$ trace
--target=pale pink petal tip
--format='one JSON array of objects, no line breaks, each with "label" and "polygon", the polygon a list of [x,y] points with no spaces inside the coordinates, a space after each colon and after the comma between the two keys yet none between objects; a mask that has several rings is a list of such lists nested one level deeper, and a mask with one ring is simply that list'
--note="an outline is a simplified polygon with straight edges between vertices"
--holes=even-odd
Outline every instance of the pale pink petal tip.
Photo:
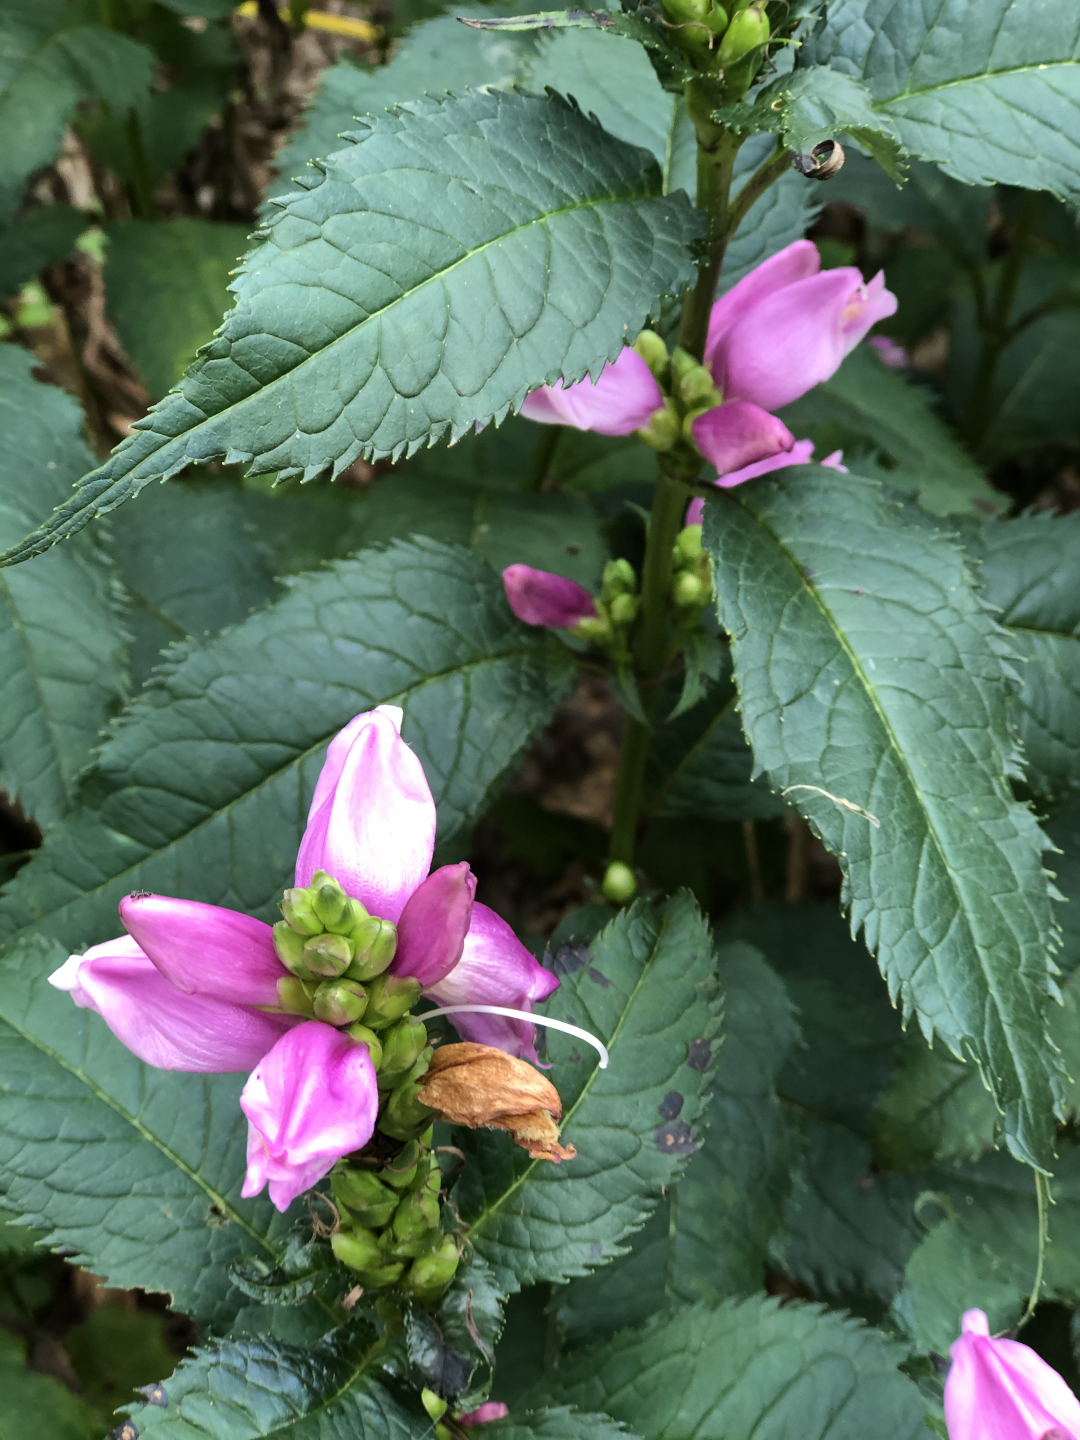
[{"label": "pale pink petal tip", "polygon": [[663,395],[655,378],[643,358],[633,349],[625,348],[616,361],[605,366],[595,384],[588,378],[567,387],[560,384],[543,387],[527,396],[521,408],[521,415],[538,422],[561,424],[610,436],[628,435],[647,424],[652,413],[663,405]]},{"label": "pale pink petal tip", "polygon": [[704,497],[696,497],[690,501],[683,524],[687,527],[703,523]]},{"label": "pale pink petal tip", "polygon": [[466,861],[437,869],[420,885],[407,902],[398,922],[398,945],[392,968],[394,974],[416,978],[425,989],[443,979],[459,961],[470,924],[477,881]]},{"label": "pale pink petal tip", "polygon": [[513,564],[503,571],[504,586],[509,604],[515,615],[527,624],[552,628],[572,628],[579,620],[597,615],[593,596],[577,583],[558,575],[521,564]]},{"label": "pale pink petal tip", "polygon": [[796,439],[782,421],[759,406],[746,401],[731,401],[708,411],[693,422],[693,438],[698,451],[723,475],[740,470],[754,463],[791,450]]}]

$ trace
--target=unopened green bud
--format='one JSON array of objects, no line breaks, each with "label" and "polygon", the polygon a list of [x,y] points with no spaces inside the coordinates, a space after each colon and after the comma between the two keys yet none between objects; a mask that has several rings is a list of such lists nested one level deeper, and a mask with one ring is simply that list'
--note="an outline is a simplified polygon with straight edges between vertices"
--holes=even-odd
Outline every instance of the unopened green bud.
[{"label": "unopened green bud", "polygon": [[427,1254],[414,1261],[404,1281],[404,1289],[423,1300],[435,1299],[452,1280],[458,1267],[460,1257],[457,1245],[452,1235],[445,1235],[437,1246]]},{"label": "unopened green bud", "polygon": [[705,22],[715,37],[720,37],[725,31],[729,22],[728,12],[720,4],[713,4]]},{"label": "unopened green bud", "polygon": [[368,1007],[364,1015],[364,1022],[370,1029],[381,1030],[394,1023],[410,1010],[420,997],[421,983],[413,977],[380,975],[368,986]]},{"label": "unopened green bud", "polygon": [[352,948],[350,942],[344,936],[326,933],[311,938],[305,942],[303,962],[312,975],[334,978],[342,974],[350,964],[352,957]]},{"label": "unopened green bud", "polygon": [[646,329],[640,333],[633,348],[646,362],[652,373],[659,378],[668,364],[668,350],[662,338],[652,330]]},{"label": "unopened green bud", "polygon": [[419,1139],[411,1139],[404,1146],[400,1153],[382,1169],[381,1176],[383,1182],[399,1191],[407,1189],[412,1185],[417,1175],[417,1169],[421,1154],[421,1145]]},{"label": "unopened green bud", "polygon": [[572,632],[592,644],[602,647],[610,643],[613,638],[613,634],[610,621],[606,614],[599,612],[596,616],[583,618],[576,623]]},{"label": "unopened green bud", "polygon": [[623,593],[634,594],[637,590],[637,574],[629,561],[621,558],[607,562],[604,568],[602,580],[602,593],[606,600]]},{"label": "unopened green bud", "polygon": [[367,1004],[367,993],[358,982],[346,979],[336,979],[322,982],[315,993],[313,1000],[316,1019],[335,1026],[347,1026],[359,1021],[363,1015]]},{"label": "unopened green bud", "polygon": [[337,1259],[351,1268],[362,1271],[377,1268],[383,1265],[387,1258],[379,1243],[378,1237],[370,1230],[362,1226],[336,1232],[331,1238],[333,1253]]},{"label": "unopened green bud", "polygon": [[430,1245],[433,1235],[439,1226],[440,1212],[438,1191],[433,1192],[426,1182],[423,1187],[405,1196],[400,1202],[394,1214],[392,1228],[394,1254],[405,1256],[422,1254]]},{"label": "unopened green bud", "polygon": [[285,891],[279,907],[287,924],[300,935],[309,936],[320,934],[324,927],[313,909],[313,894],[308,888],[292,888]]},{"label": "unopened green bud", "polygon": [[602,892],[609,901],[619,904],[629,902],[637,892],[637,880],[631,868],[622,862],[612,861],[606,870],[602,885]]},{"label": "unopened green bud", "polygon": [[421,1393],[422,1403],[431,1420],[435,1422],[439,1421],[445,1413],[448,1407],[448,1402],[435,1394],[432,1390],[425,1388]]},{"label": "unopened green bud", "polygon": [[326,881],[316,889],[313,901],[313,909],[325,928],[336,933],[341,933],[343,921],[345,930],[352,924],[349,898],[338,883],[327,877]]},{"label": "unopened green bud", "polygon": [[381,974],[389,967],[396,953],[398,939],[396,925],[376,917],[367,916],[358,922],[349,935],[353,947],[354,957],[348,968],[348,977],[363,981],[370,980]]},{"label": "unopened green bud", "polygon": [[662,407],[653,412],[646,426],[639,428],[635,433],[642,442],[651,448],[660,452],[669,450],[677,443],[680,433],[680,424],[678,412],[669,398]]},{"label": "unopened green bud", "polygon": [[378,1128],[391,1137],[405,1140],[414,1138],[430,1124],[434,1111],[416,1098],[421,1087],[419,1081],[413,1080],[404,1083],[391,1091],[378,1121]]},{"label": "unopened green bud", "polygon": [[363,1226],[380,1229],[390,1222],[400,1200],[399,1194],[384,1184],[370,1171],[360,1171],[350,1166],[338,1166],[331,1175],[331,1189],[334,1201],[358,1217]]},{"label": "unopened green bud", "polygon": [[637,596],[624,593],[617,596],[610,602],[609,611],[613,624],[617,626],[627,626],[635,619],[639,605],[639,600]]},{"label": "unopened green bud", "polygon": [[396,1085],[411,1069],[428,1043],[426,1029],[421,1019],[413,1016],[407,1016],[382,1033],[383,1057],[379,1072],[379,1086],[383,1087]]},{"label": "unopened green bud", "polygon": [[679,562],[685,566],[694,566],[700,561],[704,553],[702,542],[702,524],[696,524],[684,527],[677,537],[676,546],[679,558]]},{"label": "unopened green bud", "polygon": [[704,23],[709,12],[710,0],[663,0],[663,12],[674,22],[683,24],[697,22]]},{"label": "unopened green bud", "polygon": [[297,977],[290,976],[279,979],[277,983],[278,1003],[281,1009],[289,1013],[314,1018],[315,1014],[312,997],[304,983]]},{"label": "unopened green bud", "polygon": [[702,604],[708,597],[707,589],[701,578],[695,573],[688,571],[678,573],[672,588],[673,599],[678,607],[688,608]]},{"label": "unopened green bud", "polygon": [[718,404],[719,400],[711,372],[703,365],[698,364],[691,369],[679,380],[679,395],[686,405],[692,407],[701,403]]},{"label": "unopened green bud", "polygon": [[741,60],[767,43],[770,36],[770,25],[763,6],[752,4],[740,10],[733,16],[723,36],[719,52],[720,65],[726,71]]},{"label": "unopened green bud", "polygon": [[672,377],[676,388],[680,385],[683,379],[695,369],[700,367],[701,361],[682,347],[677,345],[672,353],[671,360]]},{"label": "unopened green bud", "polygon": [[282,963],[295,975],[305,978],[310,978],[310,972],[307,968],[304,958],[304,949],[305,939],[284,920],[275,923],[272,933],[275,952]]},{"label": "unopened green bud", "polygon": [[378,1073],[382,1058],[382,1045],[378,1036],[367,1026],[357,1023],[349,1026],[346,1032],[352,1039],[365,1044],[368,1048],[373,1066]]}]

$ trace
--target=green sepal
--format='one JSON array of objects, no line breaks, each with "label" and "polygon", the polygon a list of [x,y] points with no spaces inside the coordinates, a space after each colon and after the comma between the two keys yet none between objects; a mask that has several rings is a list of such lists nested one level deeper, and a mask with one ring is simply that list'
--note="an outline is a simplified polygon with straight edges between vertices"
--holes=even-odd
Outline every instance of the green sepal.
[{"label": "green sepal", "polygon": [[392,1025],[410,1010],[420,998],[421,990],[420,982],[413,977],[385,976],[376,977],[368,989],[368,1007],[365,1013],[365,1023],[370,1029],[380,1030]]},{"label": "green sepal", "polygon": [[308,888],[296,887],[285,891],[279,907],[287,924],[300,935],[311,936],[321,934],[324,927],[313,909],[311,892]]},{"label": "green sepal", "polygon": [[433,1300],[441,1293],[454,1277],[460,1260],[457,1244],[452,1236],[444,1235],[439,1245],[426,1255],[415,1260],[402,1287],[421,1300]]},{"label": "green sepal", "polygon": [[352,915],[349,898],[338,883],[327,877],[326,881],[318,886],[313,897],[313,909],[315,914],[321,921],[326,930],[336,934],[345,934],[361,917]]},{"label": "green sepal", "polygon": [[346,1032],[351,1038],[367,1046],[374,1069],[379,1073],[383,1052],[381,1040],[369,1027],[361,1023],[356,1023],[349,1026]]},{"label": "green sepal", "polygon": [[414,1016],[408,1015],[384,1032],[382,1037],[383,1057],[379,1072],[379,1084],[381,1088],[392,1088],[405,1078],[414,1066],[427,1045],[427,1032],[422,1020]]},{"label": "green sepal", "polygon": [[413,1186],[417,1177],[418,1167],[421,1156],[422,1139],[413,1138],[409,1140],[398,1155],[381,1171],[381,1178],[383,1182],[399,1191],[403,1191]]},{"label": "green sepal", "polygon": [[396,1192],[385,1185],[371,1171],[360,1171],[350,1166],[338,1166],[331,1175],[331,1190],[335,1202],[357,1218],[361,1226],[379,1230],[390,1222],[401,1198]]},{"label": "green sepal", "polygon": [[331,1245],[336,1258],[351,1269],[362,1271],[369,1271],[381,1267],[385,1261],[385,1255],[374,1232],[363,1227],[346,1230],[340,1230],[331,1237]]},{"label": "green sepal", "polygon": [[396,927],[391,922],[365,915],[348,934],[353,946],[353,958],[346,972],[349,978],[365,981],[374,979],[388,968],[396,953],[398,940]]},{"label": "green sepal", "polygon": [[316,1019],[335,1026],[344,1027],[360,1021],[364,1014],[367,1003],[367,993],[358,982],[343,978],[324,981],[317,987],[313,1000]]},{"label": "green sepal", "polygon": [[304,937],[285,920],[274,923],[272,934],[275,952],[278,958],[293,975],[305,979],[311,978],[311,974],[306,965],[304,958]]},{"label": "green sepal", "polygon": [[324,933],[306,940],[304,947],[304,964],[311,973],[322,978],[336,978],[344,974],[352,959],[352,948],[349,941],[343,935]]},{"label": "green sepal", "polygon": [[315,1015],[312,997],[302,980],[293,976],[280,978],[277,984],[277,991],[280,1008],[287,1013],[301,1015],[314,1019]]}]

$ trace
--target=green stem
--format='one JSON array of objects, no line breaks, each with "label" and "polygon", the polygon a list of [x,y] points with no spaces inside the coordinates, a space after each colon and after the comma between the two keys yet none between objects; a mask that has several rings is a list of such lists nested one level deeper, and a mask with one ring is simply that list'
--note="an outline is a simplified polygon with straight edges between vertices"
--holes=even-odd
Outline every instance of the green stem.
[{"label": "green stem", "polygon": [[1038,1251],[1037,1266],[1031,1294],[1026,1308],[1017,1328],[1022,1328],[1033,1316],[1037,1305],[1042,1286],[1045,1252],[1048,1233],[1048,1183],[1045,1174],[1035,1171],[1038,1214]]},{"label": "green stem", "polygon": [[536,448],[533,463],[526,487],[529,492],[540,492],[548,475],[565,428],[560,425],[550,425],[544,427]]},{"label": "green stem", "polygon": [[711,99],[697,90],[697,82],[691,80],[686,87],[687,110],[694,123],[698,142],[697,161],[697,206],[707,214],[709,224],[706,259],[699,271],[697,282],[685,300],[680,324],[679,345],[699,358],[704,354],[710,314],[728,242],[733,231],[730,191],[735,159],[744,138],[711,120]]},{"label": "green stem", "polygon": [[988,318],[982,327],[982,342],[972,390],[966,428],[969,441],[974,446],[980,441],[990,421],[992,409],[991,387],[1001,354],[1009,339],[1009,318],[1041,199],[1041,192],[1031,190],[1025,199],[1008,254],[1004,262]]},{"label": "green stem", "polygon": [[128,190],[132,211],[136,219],[158,220],[159,213],[148,161],[140,115],[135,108],[128,110],[125,124],[133,165],[133,178]]}]

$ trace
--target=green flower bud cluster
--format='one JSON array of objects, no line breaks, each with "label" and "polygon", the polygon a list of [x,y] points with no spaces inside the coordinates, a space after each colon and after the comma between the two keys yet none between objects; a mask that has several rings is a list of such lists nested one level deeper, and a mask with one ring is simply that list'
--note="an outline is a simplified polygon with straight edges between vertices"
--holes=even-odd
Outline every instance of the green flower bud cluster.
[{"label": "green flower bud cluster", "polygon": [[663,11],[672,28],[675,41],[698,69],[722,74],[724,81],[725,98],[742,98],[761,65],[764,47],[770,39],[770,26],[764,4],[746,0],[736,0],[726,8],[715,0],[663,0]]},{"label": "green flower bud cluster", "polygon": [[704,607],[712,598],[712,581],[711,562],[702,545],[702,525],[687,525],[679,534],[673,547],[672,596],[676,607],[687,611]]},{"label": "green flower bud cluster", "polygon": [[346,1160],[339,1161],[331,1176],[331,1191],[341,1224],[331,1240],[335,1258],[355,1272],[366,1289],[395,1288],[425,1303],[437,1299],[453,1277],[459,1261],[459,1249],[452,1235],[442,1233],[440,1198],[442,1174],[430,1147],[431,1133],[429,1124],[425,1134],[409,1139],[397,1155],[377,1168],[363,1168]]},{"label": "green flower bud cluster", "polygon": [[[722,403],[723,394],[715,385],[710,370],[679,346],[669,353],[663,339],[652,331],[645,330],[638,337],[634,348],[644,359],[665,393],[664,408],[656,410],[650,418],[649,424],[635,432],[642,442],[659,451],[670,451],[681,444],[688,448],[693,446],[692,425],[697,418]],[[696,452],[688,449],[687,454],[693,456],[694,469],[700,462]]]},{"label": "green flower bud cluster", "polygon": [[637,615],[639,604],[637,575],[630,563],[624,559],[608,561],[604,568],[601,593],[596,600],[597,615],[580,620],[574,628],[574,633],[605,651],[619,664],[629,660],[628,633]]}]

